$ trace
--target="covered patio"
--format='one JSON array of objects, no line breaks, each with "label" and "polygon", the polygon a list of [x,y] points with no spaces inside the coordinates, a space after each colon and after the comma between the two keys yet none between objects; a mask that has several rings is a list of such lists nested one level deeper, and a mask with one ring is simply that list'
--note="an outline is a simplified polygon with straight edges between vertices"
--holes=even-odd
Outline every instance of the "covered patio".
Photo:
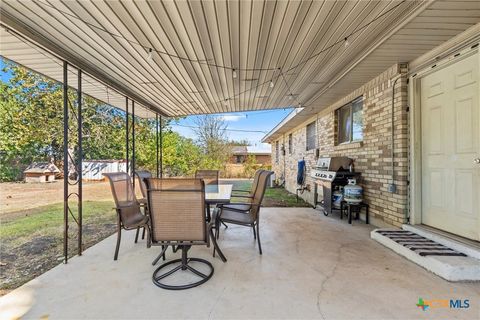
[{"label": "covered patio", "polygon": [[[177,318],[214,319],[237,318],[253,319],[270,318],[374,319],[419,318],[428,317],[456,319],[478,319],[480,288],[477,283],[449,283],[403,258],[369,238],[372,227],[363,224],[349,225],[337,218],[325,217],[316,210],[305,208],[264,208],[262,214],[264,255],[258,255],[250,229],[232,226],[221,232],[220,243],[229,262],[224,263],[218,258],[212,259],[212,250],[201,246],[192,249],[193,256],[209,259],[216,269],[213,278],[202,286],[186,291],[161,290],[150,283],[154,268],[150,262],[160,253],[158,248],[145,249],[145,242],[133,243],[134,232],[126,233],[118,261],[112,261],[111,256],[115,241],[113,236],[85,251],[82,257],[75,257],[66,264],[55,268],[0,299],[0,317],[10,319],[19,317],[31,319],[47,318],[54,319],[81,318],[111,319],[128,318]],[[416,306],[419,298],[442,299],[471,299],[471,308],[463,310],[436,309],[426,313]],[[167,260],[179,256],[168,250]]]},{"label": "covered patio", "polygon": [[[0,299],[0,318],[12,319],[119,318],[258,318],[384,319],[433,317],[453,319],[480,318],[480,285],[472,282],[449,283],[369,238],[375,225],[394,229],[411,222],[421,224],[418,193],[410,193],[409,175],[415,178],[420,166],[408,157],[416,136],[410,136],[409,117],[408,95],[410,68],[429,68],[437,60],[446,65],[461,54],[478,58],[480,8],[477,1],[432,0],[422,1],[59,1],[43,0],[27,1],[4,0],[1,6],[1,56],[63,84],[63,159],[69,159],[77,172],[76,181],[65,179],[63,196],[64,240],[63,263]],[[259,255],[251,229],[231,226],[227,230],[222,226],[218,243],[229,262],[212,257],[213,247],[192,247],[191,256],[211,261],[215,270],[211,280],[194,289],[185,291],[163,290],[152,284],[153,261],[160,252],[159,247],[146,248],[145,240],[134,243],[135,232],[124,232],[118,261],[111,259],[116,239],[115,234],[84,251],[82,236],[82,95],[88,95],[125,112],[126,172],[133,176],[136,170],[135,123],[139,117],[155,121],[155,177],[162,178],[162,118],[292,108],[292,113],[267,136],[276,149],[274,170],[282,185],[293,193],[298,188],[296,167],[298,160],[307,161],[306,180],[309,185],[302,184],[302,197],[316,207],[318,195],[308,171],[321,156],[346,156],[346,149],[355,148],[349,158],[360,158],[370,151],[374,155],[357,166],[363,176],[374,175],[372,182],[376,203],[371,200],[374,226],[355,221],[353,226],[333,215],[324,216],[322,212],[311,208],[262,208],[260,213],[263,255]],[[336,140],[337,108],[364,95],[372,101],[365,100],[365,118],[380,124],[365,126],[372,138],[343,145]],[[468,308],[434,307],[427,313],[420,303],[421,299],[448,301],[471,301]],[[475,173],[471,175],[471,203],[478,202]],[[472,143],[478,147],[478,121],[472,124]],[[322,122],[318,112],[328,112],[332,117]],[[168,249],[166,259],[176,259],[179,254]],[[365,93],[358,90],[365,83],[373,84]],[[479,222],[478,206],[469,207]],[[70,258],[68,250],[73,247],[77,249],[77,256]],[[78,234],[69,233],[69,226],[78,225]],[[327,137],[332,139],[332,151],[325,147]],[[75,92],[76,102],[68,99],[69,90]],[[70,175],[68,163],[63,170],[65,178]],[[76,130],[78,139],[71,142],[72,130]],[[477,82],[478,67],[470,73]],[[316,141],[311,148],[303,138]],[[382,169],[367,167],[372,162]],[[78,208],[76,217],[72,212],[74,205]],[[401,134],[401,143],[393,140]]]}]

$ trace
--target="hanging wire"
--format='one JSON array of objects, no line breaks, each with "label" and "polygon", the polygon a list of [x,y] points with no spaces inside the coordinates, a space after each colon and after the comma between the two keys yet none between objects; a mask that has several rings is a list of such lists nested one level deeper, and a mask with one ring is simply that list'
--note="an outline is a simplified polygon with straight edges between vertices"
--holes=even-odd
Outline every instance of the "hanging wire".
[{"label": "hanging wire", "polygon": [[[391,8],[387,10],[370,21],[362,26],[356,29],[349,34],[345,37],[340,39],[316,53],[295,65],[291,67],[286,70],[282,70],[281,68],[276,68],[281,71],[278,75],[274,76],[270,79],[256,85],[250,88],[244,90],[227,98],[228,99],[233,99],[249,91],[257,88],[269,83],[274,80],[278,80],[278,78],[292,71],[305,64],[309,61],[317,57],[321,54],[325,52],[346,41],[345,39],[347,39],[366,28],[378,20],[394,10],[407,1],[408,0],[403,0]],[[213,103],[216,104],[220,103],[222,100]]]},{"label": "hanging wire", "polygon": [[298,105],[301,105],[300,101],[297,98],[297,96],[294,96],[291,88],[285,77],[284,73],[281,73],[281,75],[285,84],[287,87],[289,94],[289,98],[291,99],[293,98]]},{"label": "hanging wire", "polygon": [[[227,131],[238,132],[257,133],[268,133],[268,131],[266,129],[265,131],[261,130],[251,130],[233,129],[223,128],[219,130]],[[195,126],[186,125],[176,124],[170,124],[171,126],[184,127],[188,128],[197,129],[201,127]]]},{"label": "hanging wire", "polygon": [[[110,35],[110,36],[120,38],[130,43],[140,46],[146,50],[147,58],[151,56],[152,51],[162,55],[164,55],[181,60],[187,61],[191,63],[197,63],[213,67],[232,70],[235,71],[270,71],[279,69],[279,67],[265,68],[237,68],[230,66],[207,62],[210,60],[199,60],[181,56],[157,49],[152,46],[143,44],[135,40],[129,39],[119,34],[109,31],[102,27],[91,23],[82,19],[76,15],[60,9],[42,0],[37,0],[38,2],[56,10],[63,14],[76,19],[89,26]],[[361,27],[353,31],[342,39],[336,42],[330,46],[309,57],[305,60],[290,68],[286,72],[293,70],[307,62],[340,43],[347,43],[349,37],[366,28],[388,13],[394,10],[407,1],[408,0],[403,0]],[[273,76],[270,82],[273,83]]]},{"label": "hanging wire", "polygon": [[60,9],[54,6],[47,2],[40,0],[36,1],[40,3],[56,10],[64,15],[74,18],[89,26],[105,33],[109,35],[139,46],[143,48],[147,51],[147,60],[151,60],[153,52],[163,55],[192,63],[197,63],[213,67],[226,69],[240,71],[263,71],[274,70],[278,68],[236,68],[232,66],[221,65],[214,63],[207,62],[212,59],[203,60],[193,59],[166,52],[162,50],[157,49],[152,46],[146,45],[141,43],[136,40],[132,40],[114,32],[109,31],[103,27],[94,24],[89,22],[82,19],[76,15]]},{"label": "hanging wire", "polygon": [[[75,15],[60,9],[42,0],[38,0],[38,2],[54,9],[63,14],[81,21],[82,22],[91,27],[97,29],[110,35],[113,37],[120,38],[130,43],[135,44],[144,48],[149,55],[152,51],[156,53],[192,63],[197,63],[213,67],[227,69],[237,72],[238,71],[274,71],[274,75],[270,79],[235,94],[231,96],[206,105],[216,105],[220,103],[235,99],[241,95],[258,88],[268,83],[270,84],[282,77],[287,84],[288,85],[284,77],[284,74],[296,69],[322,54],[323,53],[328,51],[341,43],[347,43],[348,39],[357,33],[368,27],[406,2],[408,0],[404,0],[379,15],[362,26],[354,30],[349,34],[325,48],[310,56],[296,64],[286,70],[282,70],[280,67],[268,68],[236,68],[231,66],[221,65],[214,63],[209,63],[208,60],[198,60],[180,56],[156,49],[154,47],[145,45],[135,40],[129,39],[121,35],[109,31],[104,28],[88,22]],[[277,74],[276,74],[277,70],[281,71]]]}]

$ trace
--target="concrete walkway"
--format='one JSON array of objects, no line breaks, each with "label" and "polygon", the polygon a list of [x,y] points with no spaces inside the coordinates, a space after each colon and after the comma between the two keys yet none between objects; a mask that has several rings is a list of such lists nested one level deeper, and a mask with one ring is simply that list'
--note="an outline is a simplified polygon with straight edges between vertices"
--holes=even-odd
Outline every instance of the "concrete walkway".
[{"label": "concrete walkway", "polygon": [[[211,280],[199,287],[183,291],[167,291],[153,285],[151,278],[154,268],[150,263],[159,252],[159,248],[146,249],[145,242],[133,243],[134,232],[125,232],[118,262],[113,261],[115,235],[86,251],[82,257],[75,257],[66,265],[60,265],[0,299],[0,318],[13,319],[19,317],[26,319],[60,319],[75,318],[102,319],[183,318],[206,319],[239,318],[246,319],[259,318],[348,319],[408,319],[417,318],[480,319],[480,283],[449,283],[408,261],[369,238],[370,227],[358,222],[351,226],[335,217],[327,217],[310,208],[264,208],[262,212],[261,234],[264,254],[259,256],[251,231],[247,228],[233,226],[226,230],[222,228],[220,244],[229,261],[224,264],[217,258],[212,258],[210,250],[205,247],[194,247],[189,255],[208,259],[214,263],[215,272]],[[419,299],[468,299],[471,306],[467,309],[437,308],[423,311],[415,305]],[[169,251],[167,258],[179,257]]]}]

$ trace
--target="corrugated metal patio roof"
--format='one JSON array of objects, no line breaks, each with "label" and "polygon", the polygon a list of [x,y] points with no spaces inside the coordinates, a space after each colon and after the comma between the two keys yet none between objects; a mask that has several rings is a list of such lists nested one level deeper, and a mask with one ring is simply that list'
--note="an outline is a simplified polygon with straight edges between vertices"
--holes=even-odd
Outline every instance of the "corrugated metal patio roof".
[{"label": "corrugated metal patio roof", "polygon": [[[22,45],[17,33],[46,49],[57,58],[65,59],[100,83],[99,87],[84,88],[86,92],[104,101],[111,99],[114,105],[123,107],[123,94],[149,109],[167,116],[176,116],[306,106],[302,114],[311,108],[321,108],[370,79],[395,62],[407,61],[427,51],[479,21],[480,5],[478,1],[286,1],[82,1],[36,0],[28,1],[4,0],[1,4],[2,44],[1,55],[56,79],[62,68],[38,53],[35,48]],[[108,86],[119,96],[105,92]],[[10,36],[4,29],[10,29]]]}]

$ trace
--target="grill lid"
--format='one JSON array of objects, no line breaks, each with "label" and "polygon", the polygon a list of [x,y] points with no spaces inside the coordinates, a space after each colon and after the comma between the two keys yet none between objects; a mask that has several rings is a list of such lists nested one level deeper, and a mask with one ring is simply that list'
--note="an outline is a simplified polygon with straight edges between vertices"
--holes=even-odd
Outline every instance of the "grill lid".
[{"label": "grill lid", "polygon": [[318,159],[315,168],[319,170],[330,171],[349,171],[353,161],[351,158],[345,157],[324,157]]}]

